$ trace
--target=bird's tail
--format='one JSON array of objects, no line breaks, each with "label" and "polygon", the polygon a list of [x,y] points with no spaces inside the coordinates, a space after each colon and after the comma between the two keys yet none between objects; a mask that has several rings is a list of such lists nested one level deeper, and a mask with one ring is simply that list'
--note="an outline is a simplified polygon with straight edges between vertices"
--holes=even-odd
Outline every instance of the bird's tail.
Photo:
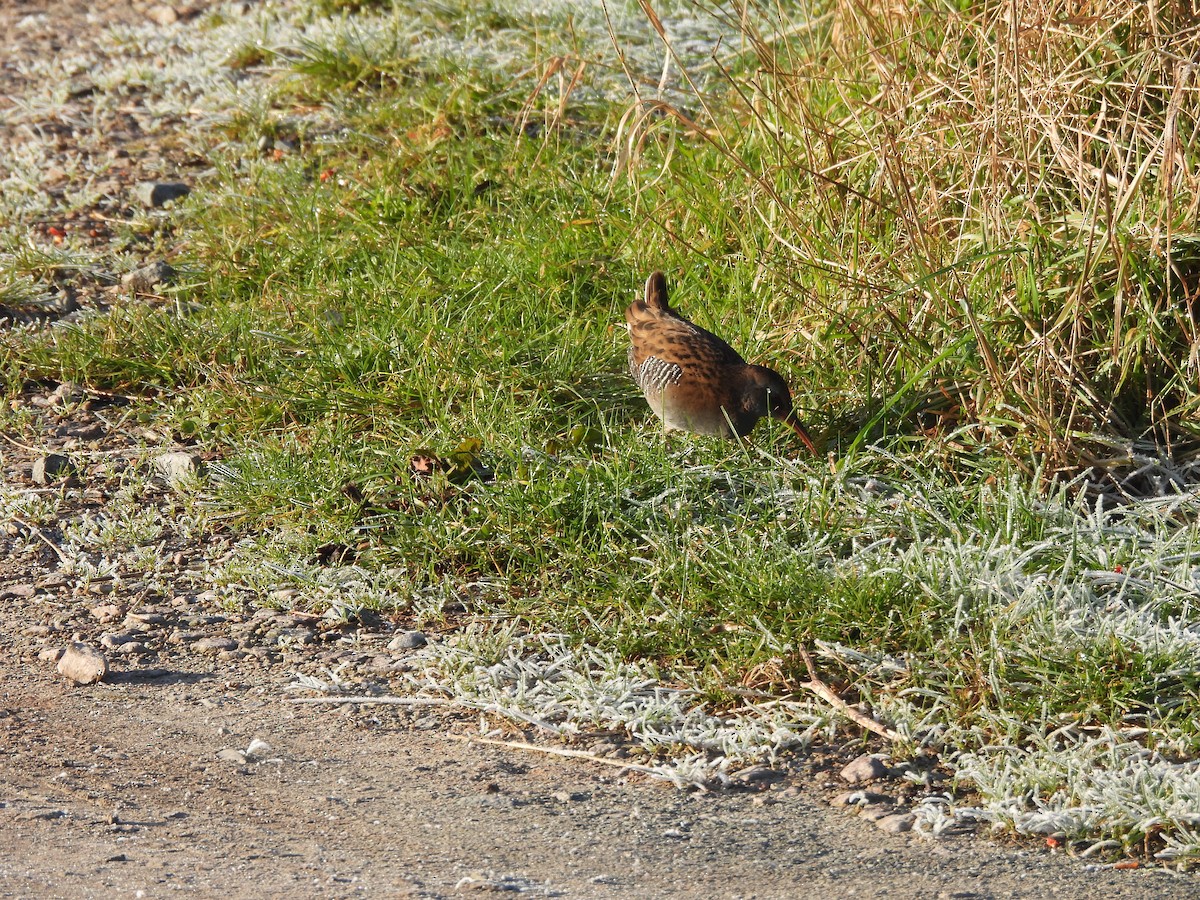
[{"label": "bird's tail", "polygon": [[667,287],[665,276],[661,271],[655,271],[648,277],[645,287],[645,305],[654,309],[669,310]]}]

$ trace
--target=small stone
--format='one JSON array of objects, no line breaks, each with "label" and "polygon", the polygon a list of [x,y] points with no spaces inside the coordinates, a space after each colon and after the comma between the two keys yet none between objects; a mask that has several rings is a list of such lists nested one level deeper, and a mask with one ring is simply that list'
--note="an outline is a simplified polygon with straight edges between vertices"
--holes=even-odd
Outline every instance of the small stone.
[{"label": "small stone", "polygon": [[842,769],[840,776],[846,783],[855,784],[880,779],[886,776],[888,772],[888,768],[880,758],[870,755],[863,755],[854,760]]},{"label": "small stone", "polygon": [[134,293],[152,293],[157,286],[169,284],[174,279],[176,272],[170,265],[163,261],[157,261],[129,272],[122,276],[122,284]]},{"label": "small stone", "polygon": [[54,647],[41,650],[38,655],[39,660],[46,662],[57,663],[64,653],[65,649],[61,647]]},{"label": "small stone", "polygon": [[13,599],[31,599],[36,593],[36,587],[32,584],[17,584],[0,588],[0,600]]},{"label": "small stone", "polygon": [[891,798],[885,795],[867,791],[860,791],[843,792],[830,800],[830,805],[834,807],[863,806],[870,804],[885,804],[891,802]]},{"label": "small stone", "polygon": [[315,640],[315,633],[309,628],[285,628],[277,631],[273,629],[265,636],[268,641],[282,647],[312,644]]},{"label": "small stone", "polygon": [[176,485],[188,478],[196,477],[203,474],[203,460],[197,455],[184,452],[168,452],[154,458],[153,465],[156,473],[163,477],[169,484]]},{"label": "small stone", "polygon": [[40,457],[33,463],[31,475],[33,481],[40,485],[46,485],[61,476],[69,475],[75,471],[75,467],[67,456],[60,454],[50,454]]},{"label": "small stone", "polygon": [[761,789],[782,781],[786,777],[783,772],[764,765],[755,765],[739,771],[732,775],[732,780],[739,783]]},{"label": "small stone", "polygon": [[100,640],[100,644],[107,649],[114,649],[128,643],[136,641],[142,638],[140,634],[128,632],[122,632],[118,633],[106,633],[101,635]]},{"label": "small stone", "polygon": [[149,611],[142,611],[138,612],[131,612],[126,615],[125,624],[131,627],[140,626],[153,626],[165,624],[168,620],[167,616],[161,613]]},{"label": "small stone", "polygon": [[246,759],[252,760],[263,758],[273,751],[269,743],[257,738],[252,739],[244,753]]},{"label": "small stone", "polygon": [[204,637],[196,640],[193,646],[196,652],[214,654],[236,650],[238,645],[236,641],[229,637]]},{"label": "small stone", "polygon": [[192,189],[186,184],[181,182],[143,182],[136,188],[136,197],[144,206],[152,208],[160,207],[168,202],[179,199],[188,195]]},{"label": "small stone", "polygon": [[122,608],[115,604],[100,604],[89,609],[89,614],[101,624],[106,624],[115,620],[123,614]]},{"label": "small stone", "polygon": [[121,644],[112,650],[115,656],[133,656],[142,654],[148,651],[145,644],[137,640],[132,640]]},{"label": "small stone", "polygon": [[104,654],[94,648],[79,642],[73,642],[64,652],[57,665],[58,672],[77,684],[91,684],[102,680],[108,672],[108,665]]},{"label": "small stone", "polygon": [[178,21],[179,16],[175,9],[168,5],[164,4],[158,4],[148,9],[145,14],[147,19],[161,27],[165,27],[174,24]]},{"label": "small stone", "polygon": [[556,791],[551,796],[557,801],[563,803],[580,802],[588,799],[588,793],[581,791]]},{"label": "small stone", "polygon": [[245,754],[240,750],[233,748],[225,748],[217,752],[217,758],[223,761],[233,763],[237,765],[244,765],[246,761]]},{"label": "small stone", "polygon": [[871,822],[877,822],[886,817],[895,813],[895,808],[887,804],[869,804],[861,808],[859,817]]},{"label": "small stone", "polygon": [[878,828],[889,834],[901,834],[912,830],[915,821],[915,815],[911,813],[894,813],[878,819],[875,822]]},{"label": "small stone", "polygon": [[45,398],[50,406],[62,406],[85,399],[86,393],[80,385],[71,381],[63,381]]},{"label": "small stone", "polygon": [[428,642],[426,635],[420,631],[407,631],[399,634],[390,641],[387,648],[392,651],[408,649],[415,649],[425,646]]}]

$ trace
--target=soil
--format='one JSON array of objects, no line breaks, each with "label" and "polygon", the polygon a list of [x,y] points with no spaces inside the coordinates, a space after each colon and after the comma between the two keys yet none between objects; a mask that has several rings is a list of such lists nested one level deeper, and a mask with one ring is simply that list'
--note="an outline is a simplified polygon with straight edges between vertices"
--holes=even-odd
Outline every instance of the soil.
[{"label": "soil", "polygon": [[[471,741],[479,720],[442,709],[292,704],[285,689],[298,672],[314,674],[340,664],[367,673],[396,623],[376,622],[324,629],[298,615],[233,614],[197,588],[195,572],[230,547],[231,536],[217,530],[198,542],[171,531],[158,551],[166,561],[152,583],[63,575],[59,532],[16,517],[0,527],[0,897],[155,897],[175,893],[227,897],[451,896],[473,890],[598,898],[711,897],[1182,898],[1200,895],[1193,878],[1152,867],[1118,868],[1072,857],[1035,842],[1008,843],[961,830],[935,840],[885,832],[829,802],[844,786],[836,772],[864,746],[826,747],[728,791],[680,792],[614,766]],[[100,515],[118,492],[124,476],[156,452],[181,449],[126,417],[123,400],[50,384],[29,384],[15,406],[27,412],[27,429],[3,437],[5,484],[53,496],[64,516]],[[101,0],[31,0],[0,5],[0,139],[19,140],[29,116],[5,117],[35,85],[21,60],[88,46],[110,22],[191,16],[202,7]],[[89,155],[110,160],[103,171],[114,187],[91,208],[66,210],[56,222],[30,223],[31,240],[53,240],[59,231],[82,227],[96,247],[110,237],[106,224],[130,215],[127,198],[137,182],[160,174],[135,127],[90,127],[85,89],[73,101],[81,106],[32,123],[68,145],[86,128]],[[75,687],[55,672],[55,653],[73,638],[95,643],[121,629],[125,637],[108,651],[113,669],[101,683]],[[9,320],[32,321],[125,301],[111,277],[62,283],[59,309],[7,310]],[[57,451],[76,462],[74,471],[35,485],[34,462]],[[140,501],[168,506],[169,487]],[[871,789],[899,793],[894,781]],[[175,159],[174,172],[196,161]]]}]

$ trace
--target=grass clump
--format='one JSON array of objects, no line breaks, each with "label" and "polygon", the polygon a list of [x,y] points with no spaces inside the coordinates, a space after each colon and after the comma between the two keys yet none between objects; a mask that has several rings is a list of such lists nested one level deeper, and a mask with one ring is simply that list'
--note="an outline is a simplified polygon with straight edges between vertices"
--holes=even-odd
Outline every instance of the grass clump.
[{"label": "grass clump", "polygon": [[702,132],[728,159],[726,177],[715,183],[679,167],[697,200],[716,189],[743,230],[739,250],[762,267],[762,280],[782,293],[776,331],[795,347],[795,360],[823,395],[859,400],[880,425],[914,412],[923,425],[1022,462],[1036,453],[1069,470],[1114,456],[1113,437],[1185,455],[1194,449],[1197,426],[1197,217],[1200,177],[1195,139],[1200,115],[1200,88],[1192,68],[1200,37],[1183,7],[1089,3],[1082,8],[1037,0],[1012,3],[862,3],[834,0],[797,13],[742,18],[755,62],[727,70],[735,111],[697,91],[701,126],[683,109],[666,107],[687,128]]}]

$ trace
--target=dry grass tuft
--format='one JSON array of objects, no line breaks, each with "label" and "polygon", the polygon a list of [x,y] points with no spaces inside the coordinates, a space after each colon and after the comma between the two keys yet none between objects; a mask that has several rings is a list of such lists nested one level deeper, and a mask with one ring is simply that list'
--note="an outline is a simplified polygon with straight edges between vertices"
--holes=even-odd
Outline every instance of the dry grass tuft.
[{"label": "dry grass tuft", "polygon": [[1070,3],[1041,0],[963,4],[835,0],[815,6],[810,19],[799,23],[777,9],[744,9],[739,17],[752,62],[724,69],[737,107],[733,116],[697,89],[703,127],[678,108],[674,115],[724,150],[732,164],[726,205],[767,235],[754,250],[761,272],[784,296],[798,360],[821,393],[863,404],[844,439],[859,442],[906,420],[971,445],[1000,447],[1020,460],[1044,454],[1054,472],[1145,452],[1191,456],[1200,432],[1200,346],[1195,305],[1200,292],[1200,159],[1196,141],[1200,110],[1200,26],[1187,4]]}]

